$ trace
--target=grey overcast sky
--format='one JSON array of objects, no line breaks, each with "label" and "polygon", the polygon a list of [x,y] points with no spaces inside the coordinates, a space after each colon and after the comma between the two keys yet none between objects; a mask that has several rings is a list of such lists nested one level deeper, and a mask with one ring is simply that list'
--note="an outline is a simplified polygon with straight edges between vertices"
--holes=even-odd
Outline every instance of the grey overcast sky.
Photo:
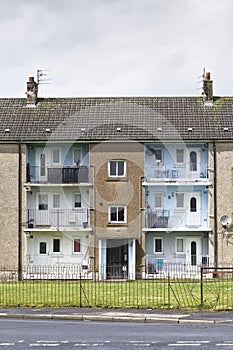
[{"label": "grey overcast sky", "polygon": [[204,67],[211,72],[215,95],[233,95],[233,47],[232,43],[233,27],[233,0],[57,0],[0,0],[0,30],[1,34],[0,47],[0,97],[25,97],[26,83],[29,76],[36,76],[37,69],[47,70],[47,78],[51,78],[51,84],[40,86],[39,92],[42,97],[105,96],[186,96],[201,95],[201,77]]}]

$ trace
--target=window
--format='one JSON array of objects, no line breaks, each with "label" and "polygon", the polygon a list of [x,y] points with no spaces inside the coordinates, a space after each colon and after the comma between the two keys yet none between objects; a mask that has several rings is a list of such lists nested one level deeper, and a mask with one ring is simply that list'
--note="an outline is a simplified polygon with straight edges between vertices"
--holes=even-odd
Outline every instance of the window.
[{"label": "window", "polygon": [[81,206],[81,194],[79,193],[75,193],[74,196],[74,208],[80,208]]},{"label": "window", "polygon": [[108,169],[110,178],[111,177],[124,177],[126,172],[125,165],[125,161],[119,160],[116,161],[109,161]]},{"label": "window", "polygon": [[126,222],[126,208],[122,206],[113,206],[109,208],[109,222]]},{"label": "window", "polygon": [[53,238],[53,253],[60,253],[60,239],[59,238],[55,238],[54,240]]},{"label": "window", "polygon": [[179,164],[183,164],[184,162],[184,149],[176,149],[176,163]]},{"label": "window", "polygon": [[44,153],[43,153],[41,154],[40,155],[40,176],[45,176],[45,170],[46,158]]},{"label": "window", "polygon": [[176,193],[176,208],[184,208],[184,193]]},{"label": "window", "polygon": [[74,241],[74,246],[73,247],[74,253],[80,253],[81,251],[81,244],[80,239],[75,238]]},{"label": "window", "polygon": [[182,238],[177,238],[176,241],[176,252],[179,253],[184,253],[184,239]]},{"label": "window", "polygon": [[154,249],[155,253],[162,253],[163,251],[163,243],[162,238],[155,238],[154,243]]},{"label": "window", "polygon": [[155,162],[159,165],[163,163],[162,154],[162,149],[155,149],[154,152],[155,158]]},{"label": "window", "polygon": [[163,208],[163,193],[155,193],[155,208],[159,208],[159,209]]},{"label": "window", "polygon": [[60,208],[60,194],[53,194],[53,208]]},{"label": "window", "polygon": [[41,210],[48,210],[48,194],[39,194],[38,199],[38,209]]},{"label": "window", "polygon": [[47,254],[47,251],[46,242],[40,242],[39,245],[39,254]]},{"label": "window", "polygon": [[55,164],[59,164],[60,162],[60,150],[58,149],[53,149],[52,152],[52,163]]},{"label": "window", "polygon": [[197,201],[195,197],[192,197],[190,200],[190,211],[192,212],[196,212],[197,210]]},{"label": "window", "polygon": [[73,164],[77,166],[80,165],[81,153],[81,149],[79,148],[75,148],[73,151]]},{"label": "window", "polygon": [[197,171],[197,153],[195,151],[191,151],[193,152],[190,152],[190,171]]}]

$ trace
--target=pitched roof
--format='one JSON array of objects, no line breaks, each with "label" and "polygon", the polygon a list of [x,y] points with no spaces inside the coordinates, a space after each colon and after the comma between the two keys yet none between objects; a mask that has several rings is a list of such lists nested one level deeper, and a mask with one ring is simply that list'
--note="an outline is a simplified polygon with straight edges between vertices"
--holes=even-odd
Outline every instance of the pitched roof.
[{"label": "pitched roof", "polygon": [[35,107],[27,107],[26,99],[16,98],[0,98],[0,142],[12,142],[21,140],[23,142],[73,140],[81,141],[120,140],[136,140],[140,141],[163,140],[204,140],[217,139],[231,140],[233,136],[233,97],[215,97],[212,106],[204,105],[202,97],[99,97],[95,98],[39,98]]}]

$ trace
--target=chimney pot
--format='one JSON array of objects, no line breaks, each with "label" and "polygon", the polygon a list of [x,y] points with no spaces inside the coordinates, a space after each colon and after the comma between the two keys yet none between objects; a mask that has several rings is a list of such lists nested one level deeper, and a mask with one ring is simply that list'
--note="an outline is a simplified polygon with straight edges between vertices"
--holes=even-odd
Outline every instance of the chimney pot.
[{"label": "chimney pot", "polygon": [[29,77],[29,82],[34,82],[34,77]]},{"label": "chimney pot", "polygon": [[206,80],[210,80],[210,72],[206,72]]}]

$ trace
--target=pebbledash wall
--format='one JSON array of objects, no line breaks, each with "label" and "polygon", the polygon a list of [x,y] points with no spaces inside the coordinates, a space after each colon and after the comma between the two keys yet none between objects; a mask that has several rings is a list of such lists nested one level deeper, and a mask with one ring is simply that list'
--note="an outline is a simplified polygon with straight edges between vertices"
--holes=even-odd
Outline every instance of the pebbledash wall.
[{"label": "pebbledash wall", "polygon": [[[0,247],[1,251],[0,266],[5,268],[14,269],[18,269],[20,259],[22,266],[25,264],[25,238],[22,234],[21,228],[24,221],[25,223],[25,214],[26,208],[25,191],[22,184],[25,182],[25,170],[26,164],[25,149],[25,145],[13,144],[0,144],[0,177],[1,179],[0,186]],[[21,177],[21,184],[19,181],[19,173]],[[19,199],[21,203],[19,206]]]},{"label": "pebbledash wall", "polygon": [[[92,245],[95,246],[95,261],[96,267],[109,264],[106,260],[107,246],[102,242],[116,242],[116,247],[123,239],[126,245],[133,245],[134,252],[130,262],[134,269],[144,263],[144,255],[145,237],[140,230],[141,208],[141,203],[145,200],[141,196],[140,179],[144,173],[144,145],[136,142],[117,142],[103,142],[96,144],[91,144],[90,149],[90,163],[94,164],[95,172],[95,180],[93,194],[95,198],[91,201],[95,203],[94,214],[93,236]],[[121,224],[117,223],[109,223],[109,207],[115,205],[127,207],[126,218],[126,222]],[[109,176],[109,160],[120,160],[125,161],[126,167],[126,172],[124,177],[120,178],[113,178]],[[131,254],[128,247],[125,254]],[[103,255],[105,259],[103,262]]]}]

